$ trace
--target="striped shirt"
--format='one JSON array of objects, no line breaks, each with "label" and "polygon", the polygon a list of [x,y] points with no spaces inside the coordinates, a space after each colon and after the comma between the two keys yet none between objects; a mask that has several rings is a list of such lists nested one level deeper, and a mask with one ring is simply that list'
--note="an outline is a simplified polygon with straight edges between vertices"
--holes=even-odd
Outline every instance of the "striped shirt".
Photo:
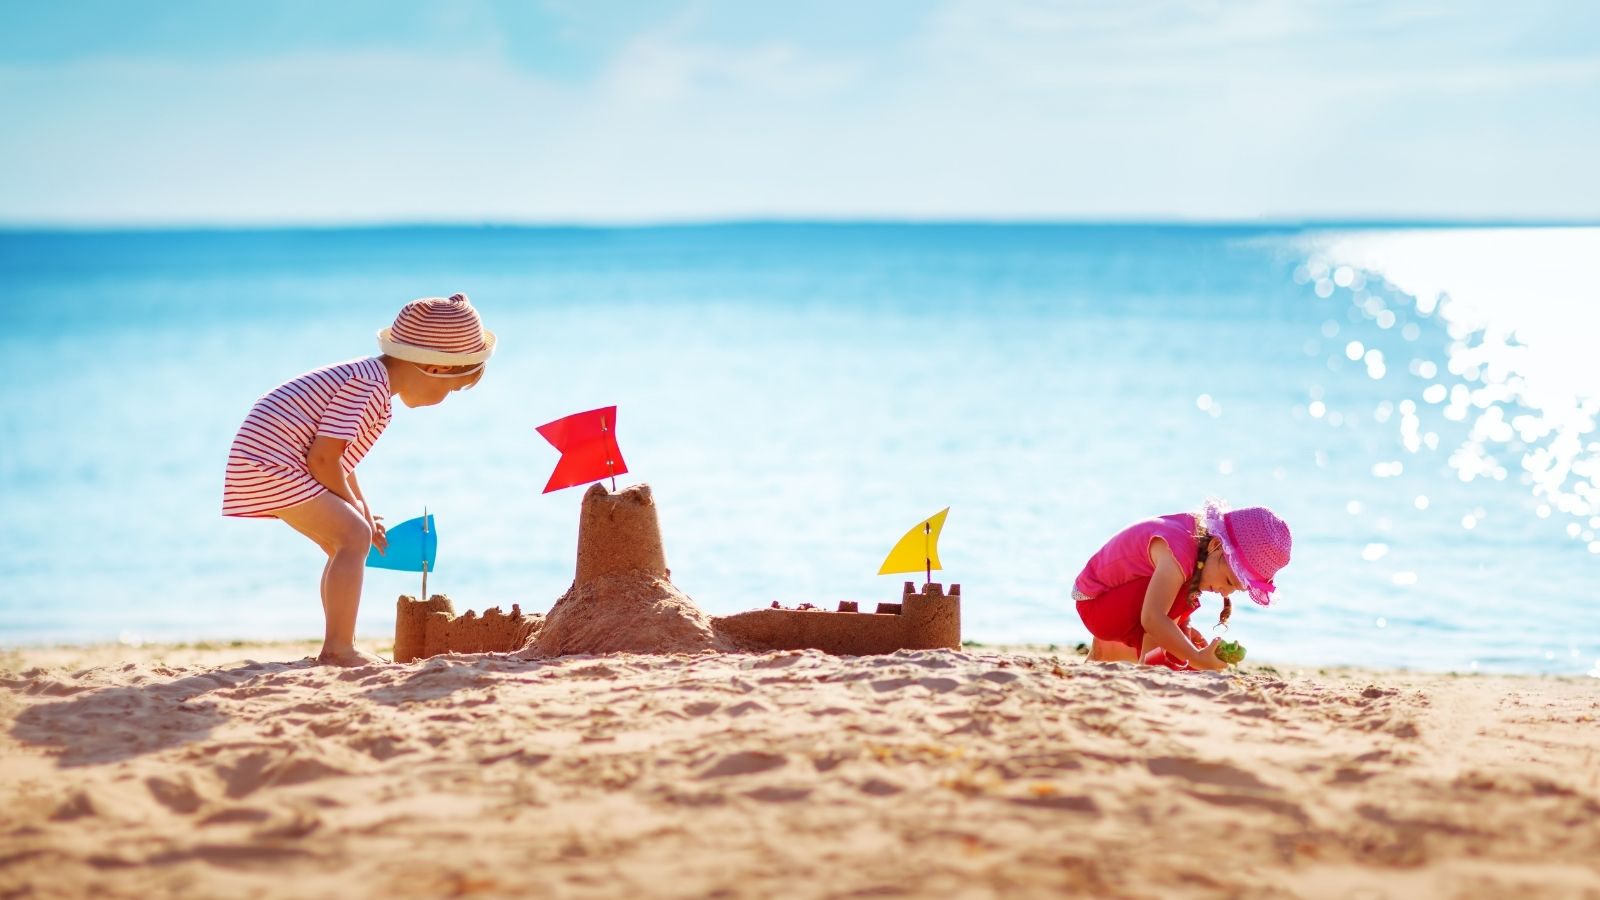
[{"label": "striped shirt", "polygon": [[376,357],[344,362],[306,373],[272,390],[254,403],[240,428],[230,449],[224,483],[222,511],[224,516],[273,517],[279,511],[311,499],[326,491],[309,471],[308,454],[315,436],[324,436],[348,442],[340,463],[347,474],[366,455],[392,418],[391,390],[384,364]]}]

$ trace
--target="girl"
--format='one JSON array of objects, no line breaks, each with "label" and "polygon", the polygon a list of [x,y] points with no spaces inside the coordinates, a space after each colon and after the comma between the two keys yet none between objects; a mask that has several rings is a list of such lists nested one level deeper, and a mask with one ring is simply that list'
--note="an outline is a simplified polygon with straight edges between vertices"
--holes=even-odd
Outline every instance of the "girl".
[{"label": "girl", "polygon": [[420,299],[404,305],[392,326],[376,333],[382,355],[328,366],[300,376],[272,390],[253,405],[234,439],[226,469],[222,512],[226,516],[280,519],[315,542],[328,556],[320,584],[326,629],[318,663],[342,667],[383,661],[354,647],[354,631],[368,546],[386,550],[386,535],[361,491],[354,469],[391,420],[391,398],[397,396],[410,408],[438,404],[453,391],[475,386],[495,348],[495,335],[483,328],[478,314],[464,293],[445,298]]},{"label": "girl", "polygon": [[1209,642],[1189,624],[1190,615],[1198,608],[1200,591],[1219,592],[1225,604],[1217,624],[1225,625],[1231,615],[1231,592],[1245,589],[1257,604],[1268,605],[1275,588],[1273,577],[1290,561],[1291,537],[1287,524],[1263,506],[1227,511],[1215,500],[1207,502],[1200,514],[1174,514],[1137,522],[1115,535],[1089,560],[1075,581],[1073,595],[1080,617],[1095,639],[1088,658],[1093,661],[1141,661],[1180,668],[1221,669],[1227,665],[1215,656],[1220,639]]}]

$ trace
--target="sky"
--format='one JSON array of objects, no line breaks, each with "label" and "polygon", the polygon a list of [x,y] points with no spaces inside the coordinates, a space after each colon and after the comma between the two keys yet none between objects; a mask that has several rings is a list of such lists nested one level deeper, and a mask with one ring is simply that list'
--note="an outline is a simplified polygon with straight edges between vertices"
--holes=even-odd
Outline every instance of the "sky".
[{"label": "sky", "polygon": [[1600,210],[1600,12],[1587,0],[980,0],[764,2],[760,0],[287,0],[229,4],[201,0],[0,1],[0,224],[13,226],[238,225],[442,222],[637,223],[763,218],[1033,220],[1353,220],[1596,221]]}]

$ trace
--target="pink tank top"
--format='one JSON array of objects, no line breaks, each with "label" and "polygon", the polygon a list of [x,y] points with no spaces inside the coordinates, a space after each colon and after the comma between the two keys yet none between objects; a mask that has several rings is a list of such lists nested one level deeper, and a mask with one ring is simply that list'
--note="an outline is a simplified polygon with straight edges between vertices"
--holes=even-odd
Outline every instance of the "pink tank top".
[{"label": "pink tank top", "polygon": [[1093,599],[1111,589],[1135,580],[1151,578],[1154,569],[1150,553],[1152,539],[1159,537],[1164,540],[1188,579],[1194,572],[1198,550],[1195,538],[1196,518],[1193,514],[1179,513],[1135,522],[1116,534],[1091,557],[1074,582],[1074,600]]}]

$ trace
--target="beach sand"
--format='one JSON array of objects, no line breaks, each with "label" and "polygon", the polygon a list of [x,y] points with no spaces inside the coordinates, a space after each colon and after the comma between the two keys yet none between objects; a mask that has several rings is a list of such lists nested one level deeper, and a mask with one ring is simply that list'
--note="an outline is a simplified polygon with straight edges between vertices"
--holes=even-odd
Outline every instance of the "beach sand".
[{"label": "beach sand", "polygon": [[990,647],[839,659],[812,651],[685,656],[609,655],[523,661],[508,655],[446,656],[411,664],[340,670],[309,665],[312,643],[38,649],[0,654],[0,897],[887,896],[1600,897],[1600,681],[1584,678],[1459,676],[1337,669],[1300,671],[1253,665],[1227,675],[1084,664],[1075,655]]}]

